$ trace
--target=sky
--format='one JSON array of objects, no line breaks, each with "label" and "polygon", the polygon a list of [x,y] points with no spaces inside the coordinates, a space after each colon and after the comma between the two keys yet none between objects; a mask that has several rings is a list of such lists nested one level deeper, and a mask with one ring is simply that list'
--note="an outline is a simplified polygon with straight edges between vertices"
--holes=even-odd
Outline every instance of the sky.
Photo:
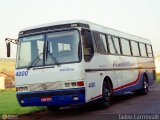
[{"label": "sky", "polygon": [[[148,39],[152,42],[154,53],[156,55],[160,54],[160,0],[0,0],[0,54],[0,58],[6,58],[6,50],[5,39],[6,37],[17,39],[18,37],[18,32],[24,28],[36,25],[53,22],[60,21],[68,20],[81,19],[89,21],[108,27],[112,28]],[[12,44],[11,54],[11,58],[15,58],[17,49],[15,45]]]}]

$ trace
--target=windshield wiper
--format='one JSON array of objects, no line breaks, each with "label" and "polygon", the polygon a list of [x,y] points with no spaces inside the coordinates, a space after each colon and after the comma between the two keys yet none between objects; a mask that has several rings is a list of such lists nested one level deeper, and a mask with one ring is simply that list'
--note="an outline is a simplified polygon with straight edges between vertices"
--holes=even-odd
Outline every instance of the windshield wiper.
[{"label": "windshield wiper", "polygon": [[55,62],[55,66],[56,64],[59,68],[61,66],[60,62],[59,64],[57,60],[53,55],[53,52],[52,54],[48,52],[47,55],[50,55],[51,59]]},{"label": "windshield wiper", "polygon": [[33,61],[32,63],[31,61],[31,63],[27,68],[28,71],[32,66],[33,68],[33,65],[39,62],[40,58],[40,56],[44,53],[40,53]]},{"label": "windshield wiper", "polygon": [[56,58],[56,57],[53,56],[53,52],[52,55],[48,49],[48,41],[47,41],[46,54],[46,61],[48,57],[48,54],[58,67],[60,67],[60,62],[59,64]]}]

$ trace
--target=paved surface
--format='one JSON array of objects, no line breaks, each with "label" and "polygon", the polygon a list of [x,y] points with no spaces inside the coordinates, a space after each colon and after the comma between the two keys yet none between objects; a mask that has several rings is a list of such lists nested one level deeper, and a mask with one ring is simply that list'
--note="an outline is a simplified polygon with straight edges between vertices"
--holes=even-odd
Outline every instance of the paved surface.
[{"label": "paved surface", "polygon": [[157,120],[158,119],[160,119],[160,84],[154,84],[154,85],[150,87],[148,95],[140,96],[133,95],[129,95],[121,96],[114,98],[115,99],[111,106],[107,108],[102,110],[96,109],[92,107],[66,109],[64,109],[58,112],[53,112],[47,111],[49,110],[39,112],[32,114],[25,115],[21,116],[18,117],[19,120],[109,120],[124,119],[128,120],[129,119],[139,119],[136,115],[136,117],[133,115],[142,114],[150,114],[152,115],[148,117],[152,117]]}]

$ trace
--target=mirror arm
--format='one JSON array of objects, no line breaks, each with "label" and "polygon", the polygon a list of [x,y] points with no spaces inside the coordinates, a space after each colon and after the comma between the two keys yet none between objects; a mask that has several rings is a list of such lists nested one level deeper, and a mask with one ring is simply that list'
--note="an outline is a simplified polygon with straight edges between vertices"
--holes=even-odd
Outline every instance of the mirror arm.
[{"label": "mirror arm", "polygon": [[14,44],[19,44],[19,40],[18,39],[14,39],[6,38],[5,41],[6,43],[10,42]]}]

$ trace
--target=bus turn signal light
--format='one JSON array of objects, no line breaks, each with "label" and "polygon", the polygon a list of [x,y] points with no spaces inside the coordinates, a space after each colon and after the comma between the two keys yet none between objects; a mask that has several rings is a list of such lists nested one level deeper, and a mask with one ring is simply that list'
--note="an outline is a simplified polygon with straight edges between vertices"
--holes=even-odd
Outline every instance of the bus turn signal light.
[{"label": "bus turn signal light", "polygon": [[78,81],[77,84],[77,86],[82,87],[80,86],[84,86],[84,81]]}]

